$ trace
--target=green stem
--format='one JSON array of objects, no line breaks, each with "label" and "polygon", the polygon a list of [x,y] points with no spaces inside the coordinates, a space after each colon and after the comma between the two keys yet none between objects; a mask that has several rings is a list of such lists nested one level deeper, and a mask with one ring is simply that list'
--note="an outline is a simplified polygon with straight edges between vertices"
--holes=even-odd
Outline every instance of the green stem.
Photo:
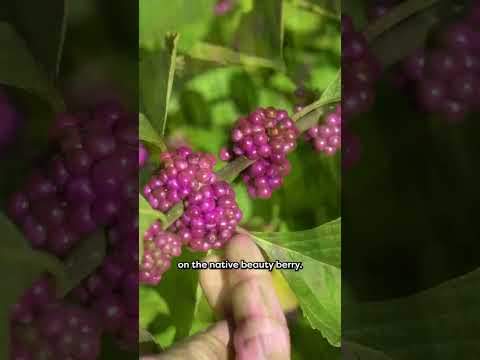
[{"label": "green stem", "polygon": [[325,115],[329,112],[333,111],[333,106],[330,104],[328,104],[321,107],[320,107],[309,113],[304,116],[297,121],[297,127],[302,133],[306,131],[312,127],[316,124],[317,124],[319,118],[323,117]]},{"label": "green stem", "polygon": [[181,217],[184,211],[184,206],[182,201],[180,201],[166,213],[166,222],[167,223],[163,224],[165,230],[169,227],[177,220]]},{"label": "green stem", "polygon": [[337,21],[341,21],[340,17],[336,14],[306,0],[293,0],[291,1],[293,5],[303,9],[324,17],[330,19]]},{"label": "green stem", "polygon": [[333,104],[337,103],[341,101],[341,97],[336,97],[336,98],[325,100],[320,99],[316,101],[311,104],[306,106],[300,111],[292,116],[292,120],[298,123],[300,120],[310,114],[310,113],[327,106]]},{"label": "green stem", "polygon": [[399,23],[413,15],[434,5],[434,4],[440,0],[409,0],[395,7],[384,16],[370,25],[364,30],[364,34],[368,42],[371,42],[388,30],[392,28]]},{"label": "green stem", "polygon": [[217,172],[217,175],[220,180],[226,181],[230,183],[234,181],[239,174],[246,169],[256,161],[254,161],[249,159],[244,156],[240,156],[231,162],[223,168]]}]

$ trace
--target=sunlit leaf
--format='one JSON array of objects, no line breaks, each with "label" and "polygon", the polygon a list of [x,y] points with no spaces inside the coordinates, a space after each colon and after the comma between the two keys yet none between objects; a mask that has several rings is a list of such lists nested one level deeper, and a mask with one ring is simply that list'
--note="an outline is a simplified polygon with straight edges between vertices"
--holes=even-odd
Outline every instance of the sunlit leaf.
[{"label": "sunlit leaf", "polygon": [[163,347],[167,347],[171,345],[173,341],[177,341],[189,335],[193,324],[197,294],[198,280],[198,270],[180,270],[176,268],[179,262],[190,262],[194,260],[200,260],[204,255],[201,253],[193,253],[184,248],[180,257],[175,258],[170,269],[164,274],[160,282],[154,289],[162,299],[162,302],[166,303],[168,311],[157,315],[154,320],[150,322],[148,329],[154,336],[159,344]]},{"label": "sunlit leaf", "polygon": [[190,331],[191,336],[192,335],[204,330],[214,323],[216,320],[213,310],[209,304],[203,291],[199,283],[197,289],[192,324]]},{"label": "sunlit leaf", "polygon": [[148,119],[144,114],[140,113],[139,116],[139,139],[150,143],[156,146],[160,149],[164,151],[166,150],[166,146],[162,138],[156,131],[153,127]]},{"label": "sunlit leaf", "polygon": [[242,65],[248,67],[258,67],[275,68],[280,67],[281,69],[283,65],[276,62],[268,58],[253,54],[239,51],[216,45],[203,42],[199,42],[188,51],[188,55],[192,58],[216,63],[225,66]]},{"label": "sunlit leaf", "polygon": [[149,120],[151,124],[160,136],[164,136],[165,132],[167,116],[168,105],[171,94],[175,69],[175,63],[178,34],[173,34],[166,37],[166,48],[148,54],[143,57],[140,64],[140,76],[141,108]]},{"label": "sunlit leaf", "polygon": [[204,36],[208,31],[209,22],[213,17],[213,11],[216,0],[178,0],[174,1],[152,0],[143,0],[139,2],[139,47],[154,50],[164,47],[163,40],[165,36],[168,32],[176,32],[181,34],[181,40],[179,45],[181,49],[187,49]]},{"label": "sunlit leaf", "polygon": [[303,262],[303,269],[298,271],[290,270],[281,270],[284,276],[298,299],[301,308],[313,328],[318,329],[333,346],[340,346],[341,296],[341,275],[340,271],[341,255],[341,221],[338,219],[310,230],[297,232],[253,233],[253,237],[257,243],[266,253],[272,261],[291,262]]}]

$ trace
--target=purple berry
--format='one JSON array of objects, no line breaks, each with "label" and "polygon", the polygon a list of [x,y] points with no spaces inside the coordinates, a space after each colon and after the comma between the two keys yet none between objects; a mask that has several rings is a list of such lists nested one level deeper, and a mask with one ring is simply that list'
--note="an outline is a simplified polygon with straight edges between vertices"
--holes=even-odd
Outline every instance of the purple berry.
[{"label": "purple berry", "polygon": [[[237,224],[239,223],[243,216],[235,200],[235,194],[232,188],[227,182],[221,181],[205,187],[191,194],[185,204],[185,211],[183,215],[174,227],[178,234],[181,243],[188,245],[193,251],[206,251],[213,248],[216,249],[223,247],[226,242],[233,236]],[[227,228],[228,232],[223,231]]]},{"label": "purple berry", "polygon": [[144,235],[144,253],[141,265],[140,266],[140,282],[143,283],[153,285],[157,284],[161,279],[164,272],[168,270],[171,264],[171,259],[180,255],[182,243],[179,237],[174,234],[163,230],[161,225],[159,222],[155,222],[147,229]]},{"label": "purple berry", "polygon": [[104,328],[111,332],[119,331],[126,316],[121,299],[117,296],[112,294],[105,294],[96,301],[94,305],[102,321]]}]

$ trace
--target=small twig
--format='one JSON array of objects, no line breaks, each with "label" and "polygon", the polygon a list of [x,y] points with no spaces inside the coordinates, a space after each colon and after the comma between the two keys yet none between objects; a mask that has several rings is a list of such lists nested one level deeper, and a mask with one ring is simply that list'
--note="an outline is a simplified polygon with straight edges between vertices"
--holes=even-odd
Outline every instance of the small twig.
[{"label": "small twig", "polygon": [[404,20],[415,14],[432,6],[440,0],[409,0],[395,7],[365,29],[363,33],[368,42],[371,42],[385,32]]},{"label": "small twig", "polygon": [[184,209],[183,201],[180,201],[166,213],[166,222],[167,223],[163,224],[165,229],[169,228],[171,225],[183,215]]},{"label": "small twig", "polygon": [[293,5],[303,9],[324,17],[330,19],[337,21],[341,21],[340,17],[336,14],[306,0],[292,0]]},{"label": "small twig", "polygon": [[218,171],[217,175],[220,180],[226,181],[230,183],[233,182],[240,173],[254,163],[255,161],[249,159],[244,156],[240,156]]}]

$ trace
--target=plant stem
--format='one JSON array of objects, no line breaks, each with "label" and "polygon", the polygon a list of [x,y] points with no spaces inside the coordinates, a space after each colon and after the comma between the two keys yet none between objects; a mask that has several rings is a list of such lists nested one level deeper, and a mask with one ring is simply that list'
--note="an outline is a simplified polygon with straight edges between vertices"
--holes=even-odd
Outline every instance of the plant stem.
[{"label": "plant stem", "polygon": [[217,175],[220,180],[226,181],[230,183],[233,182],[240,173],[254,163],[255,161],[249,159],[244,156],[240,156],[231,162],[223,168],[217,172]]},{"label": "plant stem", "polygon": [[324,17],[330,19],[337,21],[340,21],[340,17],[336,14],[306,0],[292,0],[293,5],[303,9]]},{"label": "plant stem", "polygon": [[440,0],[409,0],[395,7],[390,11],[378,20],[374,22],[364,30],[364,34],[368,42],[371,42],[385,32],[404,20],[413,15],[434,5],[434,4]]},{"label": "plant stem", "polygon": [[297,127],[302,133],[306,131],[310,128],[314,126],[318,121],[318,119],[325,115],[328,112],[333,110],[331,106],[325,105],[325,106],[317,108],[317,109],[307,114],[301,118],[297,121]]},{"label": "plant stem", "polygon": [[183,201],[180,201],[166,213],[166,222],[167,223],[163,224],[165,229],[169,227],[177,220],[181,217],[184,211],[184,208]]}]

